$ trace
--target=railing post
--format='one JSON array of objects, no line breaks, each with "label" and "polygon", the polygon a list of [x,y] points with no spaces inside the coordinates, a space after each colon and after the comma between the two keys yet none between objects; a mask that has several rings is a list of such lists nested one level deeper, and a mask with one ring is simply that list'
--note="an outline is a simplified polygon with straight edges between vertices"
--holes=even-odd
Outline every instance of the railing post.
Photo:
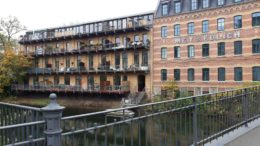
[{"label": "railing post", "polygon": [[242,100],[242,110],[245,123],[245,126],[248,127],[248,117],[249,119],[248,114],[248,99],[247,95],[249,94],[248,91],[250,91],[246,88],[247,89],[243,89]]},{"label": "railing post", "polygon": [[44,131],[46,138],[46,142],[47,146],[61,146],[61,135],[62,131],[61,126],[61,122],[62,113],[64,109],[64,107],[60,106],[57,102],[56,100],[57,98],[56,94],[52,93],[51,95],[50,93],[50,102],[47,106],[42,108],[43,116],[46,121],[46,130]]},{"label": "railing post", "polygon": [[197,146],[198,136],[198,131],[197,116],[198,116],[197,109],[197,104],[196,97],[194,97],[192,98],[193,102],[193,107],[194,105],[193,112],[193,146]]}]

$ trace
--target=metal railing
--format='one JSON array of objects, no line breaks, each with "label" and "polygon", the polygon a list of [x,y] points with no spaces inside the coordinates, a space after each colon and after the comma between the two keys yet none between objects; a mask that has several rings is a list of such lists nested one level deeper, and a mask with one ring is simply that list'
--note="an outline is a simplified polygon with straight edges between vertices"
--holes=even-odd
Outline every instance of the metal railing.
[{"label": "metal railing", "polygon": [[75,92],[94,93],[121,93],[130,92],[130,88],[129,84],[127,85],[109,85],[103,86],[99,84],[94,84],[96,85],[90,85],[86,87],[79,86],[75,85],[76,86],[68,85],[12,85],[12,90],[15,91],[41,91],[58,92]]},{"label": "metal railing", "polygon": [[150,40],[147,40],[147,42],[137,41],[139,42],[130,42],[124,45],[122,44],[118,44],[112,43],[104,44],[86,45],[82,46],[79,48],[71,48],[67,50],[63,48],[53,48],[49,49],[45,48],[39,48],[38,50],[34,51],[21,52],[25,55],[39,56],[50,55],[66,55],[75,54],[88,53],[95,52],[114,51],[119,50],[138,49],[143,49],[141,48],[149,49],[150,47]]},{"label": "metal railing", "polygon": [[[45,133],[47,138],[45,141],[48,145],[63,146],[81,145],[92,146],[107,146],[111,145],[115,146],[119,145],[128,146],[151,146],[180,145],[184,146],[193,145],[203,145],[235,129],[247,124],[252,121],[259,118],[260,114],[260,86],[242,89],[232,90],[213,94],[209,94],[176,99],[147,104],[98,112],[79,115],[66,117],[61,118],[61,113],[63,108],[53,103],[44,108],[47,129]],[[0,135],[2,129],[7,130],[16,127],[0,127]],[[12,138],[4,135],[4,139],[10,139]],[[20,143],[15,141],[11,144],[15,144]],[[52,137],[47,136],[52,132]],[[32,125],[37,123],[30,123],[27,125]],[[51,128],[51,132],[47,130]],[[39,125],[45,122],[40,122]],[[37,140],[37,138],[32,140]]]},{"label": "metal railing", "polygon": [[[259,107],[260,103],[259,97],[260,95],[260,86],[249,88],[217,93],[171,100],[118,109],[62,118],[63,127],[64,133],[62,134],[63,138],[63,145],[132,145],[130,146],[137,145],[141,146],[145,145],[149,146],[178,145],[202,145],[234,129],[246,124],[251,121],[259,117],[260,113]],[[106,117],[110,113],[117,113],[116,117],[121,114],[121,118],[112,118]],[[137,111],[137,115],[133,117],[128,117],[129,111]],[[91,121],[90,119],[96,119]]]},{"label": "metal railing", "polygon": [[4,126],[17,124],[24,123],[32,122],[36,121],[41,120],[43,119],[42,114],[40,111],[40,108],[36,108],[27,106],[24,106],[7,103],[0,102],[0,116],[1,114],[0,122],[0,126]]}]

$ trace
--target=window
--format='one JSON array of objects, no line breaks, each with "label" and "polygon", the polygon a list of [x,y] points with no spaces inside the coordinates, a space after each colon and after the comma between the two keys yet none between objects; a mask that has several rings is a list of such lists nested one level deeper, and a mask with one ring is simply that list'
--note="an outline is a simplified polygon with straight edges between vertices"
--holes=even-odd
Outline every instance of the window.
[{"label": "window", "polygon": [[196,10],[197,8],[197,0],[191,0],[191,10]]},{"label": "window", "polygon": [[115,52],[115,68],[118,69],[120,68],[120,53],[119,52]]},{"label": "window", "polygon": [[180,81],[180,69],[174,69],[174,80],[176,81]]},{"label": "window", "polygon": [[181,11],[181,2],[179,1],[174,3],[175,7],[175,13],[180,13]]},{"label": "window", "polygon": [[234,54],[236,55],[238,55],[242,54],[242,41],[235,41],[234,44]]},{"label": "window", "polygon": [[225,43],[223,42],[219,43],[218,44],[218,56],[224,56],[225,54]]},{"label": "window", "polygon": [[195,49],[193,45],[189,45],[191,46],[188,46],[188,56],[189,58],[193,58],[195,55]]},{"label": "window", "polygon": [[162,48],[161,51],[161,59],[167,59],[167,48]]},{"label": "window", "polygon": [[195,69],[192,68],[188,69],[188,81],[194,81],[194,70]]},{"label": "window", "polygon": [[224,5],[224,0],[218,0],[218,6],[220,6]]},{"label": "window", "polygon": [[164,16],[168,15],[168,4],[163,4],[162,7],[162,16]]},{"label": "window", "polygon": [[161,26],[161,36],[162,38],[166,38],[167,36],[167,26],[163,26],[162,28]]},{"label": "window", "polygon": [[208,8],[209,6],[209,0],[203,0],[203,8]]},{"label": "window", "polygon": [[204,20],[202,23],[202,32],[204,33],[209,32],[209,21],[208,20]]},{"label": "window", "polygon": [[122,52],[122,57],[123,69],[127,69],[128,67],[128,53],[125,51]]},{"label": "window", "polygon": [[209,81],[209,69],[207,68],[203,68],[202,71],[202,80],[205,81]]},{"label": "window", "polygon": [[260,66],[256,66],[258,67],[253,67],[253,81],[260,81]]},{"label": "window", "polygon": [[220,31],[224,31],[225,27],[225,19],[223,18],[221,18],[217,20],[217,30]]},{"label": "window", "polygon": [[70,85],[70,76],[65,76],[64,79],[64,84],[66,85]]},{"label": "window", "polygon": [[242,67],[235,67],[234,70],[234,80],[237,81],[242,81],[243,79],[243,72]]},{"label": "window", "polygon": [[180,58],[180,47],[179,46],[175,46],[174,49],[174,58]]},{"label": "window", "polygon": [[161,81],[167,81],[167,70],[166,69],[162,69],[161,72]]},{"label": "window", "polygon": [[135,50],[134,53],[134,64],[138,66],[139,66],[139,52]]},{"label": "window", "polygon": [[256,53],[260,53],[260,39],[256,39],[252,41],[252,50],[253,54]]},{"label": "window", "polygon": [[218,68],[218,81],[225,81],[225,72],[226,72],[225,68]]},{"label": "window", "polygon": [[235,16],[234,19],[234,29],[237,29],[242,28],[242,16],[238,15],[240,16]]},{"label": "window", "polygon": [[146,50],[142,52],[142,66],[148,66],[148,51]]},{"label": "window", "polygon": [[252,16],[252,26],[260,26],[260,12],[256,12],[258,13],[253,13]]},{"label": "window", "polygon": [[175,26],[174,24],[174,36],[180,36],[180,24],[176,24]]},{"label": "window", "polygon": [[135,35],[134,38],[134,42],[139,42],[139,35]]},{"label": "window", "polygon": [[202,47],[202,56],[204,57],[208,57],[209,55],[209,44],[203,44]]},{"label": "window", "polygon": [[192,22],[190,23],[188,23],[188,34],[194,34],[194,23]]}]

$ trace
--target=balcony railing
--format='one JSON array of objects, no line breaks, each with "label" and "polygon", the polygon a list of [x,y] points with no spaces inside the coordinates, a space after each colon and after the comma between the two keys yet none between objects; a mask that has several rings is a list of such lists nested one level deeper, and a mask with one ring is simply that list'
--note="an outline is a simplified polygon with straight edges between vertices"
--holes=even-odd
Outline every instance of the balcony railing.
[{"label": "balcony railing", "polygon": [[104,86],[99,84],[89,85],[87,87],[83,87],[78,85],[73,86],[71,85],[67,85],[61,84],[59,85],[12,85],[12,90],[15,91],[32,91],[51,92],[71,92],[76,93],[74,92],[92,93],[120,93],[118,94],[126,93],[130,92],[130,86],[129,84],[121,85],[108,85]]},{"label": "balcony railing", "polygon": [[63,48],[59,49],[60,48],[49,49],[43,48],[39,48],[34,51],[26,51],[25,50],[24,55],[38,56],[59,55],[80,54],[85,53],[92,53],[108,51],[124,50],[133,49],[139,49],[143,48],[148,49],[150,48],[150,40],[145,41],[147,42],[138,41],[140,42],[130,42],[125,45],[111,43],[107,44],[86,45],[79,47],[81,48],[71,49],[67,50]]},{"label": "balcony railing", "polygon": [[153,15],[152,13],[150,14],[146,14],[142,15],[123,18],[118,18],[118,19],[99,22],[90,23],[79,25],[71,26],[42,30],[27,32],[26,35],[22,36],[19,42],[22,43],[45,40],[50,41],[55,38],[70,38],[78,36],[82,37],[83,36],[88,36],[88,37],[92,35],[95,36],[99,34],[104,35],[109,34],[113,34],[119,32],[125,33],[127,31],[146,30],[150,28],[153,22]]},{"label": "balcony railing", "polygon": [[110,73],[119,72],[149,72],[150,70],[150,65],[140,65],[134,64],[129,66],[115,65],[101,65],[97,66],[89,67],[88,68],[84,66],[78,67],[71,67],[67,68],[63,67],[59,68],[33,68],[28,70],[28,74],[63,74],[70,73],[68,74],[75,73],[88,73],[107,72],[112,72]]}]

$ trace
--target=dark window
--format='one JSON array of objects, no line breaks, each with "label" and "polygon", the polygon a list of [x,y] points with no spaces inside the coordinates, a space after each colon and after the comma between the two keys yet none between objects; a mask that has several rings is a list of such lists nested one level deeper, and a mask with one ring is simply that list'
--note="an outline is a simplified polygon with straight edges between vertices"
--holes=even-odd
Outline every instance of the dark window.
[{"label": "dark window", "polygon": [[255,53],[260,53],[260,39],[256,39],[252,41],[252,52]]},{"label": "dark window", "polygon": [[161,36],[162,38],[166,38],[167,36],[167,26],[163,26],[162,28],[161,26]]},{"label": "dark window", "polygon": [[220,6],[224,5],[225,1],[226,0],[218,0],[218,6]]},{"label": "dark window", "polygon": [[123,51],[122,54],[122,56],[123,68],[126,69],[128,68],[128,55],[126,51]]},{"label": "dark window", "polygon": [[242,28],[242,17],[240,14],[239,16],[235,16],[234,19],[234,29],[237,29]]},{"label": "dark window", "polygon": [[176,81],[180,81],[180,69],[174,69],[174,80]]},{"label": "dark window", "polygon": [[258,67],[253,67],[253,81],[260,81],[260,66],[256,66]]},{"label": "dark window", "polygon": [[128,79],[127,75],[124,75],[123,77],[123,81],[128,81]]},{"label": "dark window", "polygon": [[162,16],[164,16],[168,15],[168,4],[163,4],[162,7]]},{"label": "dark window", "polygon": [[202,56],[204,57],[208,57],[209,55],[209,44],[203,44],[202,47]]},{"label": "dark window", "polygon": [[148,51],[143,51],[142,54],[142,65],[144,66],[148,66]]},{"label": "dark window", "polygon": [[224,56],[225,54],[225,43],[223,42],[219,43],[218,44],[218,56]]},{"label": "dark window", "polygon": [[54,85],[59,85],[60,80],[59,82],[59,76],[54,76]]},{"label": "dark window", "polygon": [[237,81],[242,81],[243,79],[243,72],[242,67],[235,67],[234,70],[234,80]]},{"label": "dark window", "polygon": [[202,2],[203,8],[208,8],[209,6],[209,0],[203,0],[203,4]]},{"label": "dark window", "polygon": [[162,48],[161,51],[161,59],[167,59],[167,48]]},{"label": "dark window", "polygon": [[205,81],[209,81],[209,68],[203,68],[202,71],[202,80]]},{"label": "dark window", "polygon": [[188,23],[188,34],[194,34],[194,23],[192,22],[190,23]]},{"label": "dark window", "polygon": [[175,46],[174,49],[174,58],[180,58],[180,47],[179,46]]},{"label": "dark window", "polygon": [[252,26],[260,26],[260,12],[256,12],[258,13],[253,13],[252,16]]},{"label": "dark window", "polygon": [[93,55],[91,53],[89,56],[89,69],[92,70],[93,69],[94,61],[93,63],[94,58],[93,60]]},{"label": "dark window", "polygon": [[175,13],[180,13],[181,11],[181,2],[177,1],[179,2],[176,2],[174,3],[175,7]]},{"label": "dark window", "polygon": [[134,52],[134,64],[138,66],[139,66],[139,53],[136,49]]},{"label": "dark window", "polygon": [[64,84],[66,85],[70,85],[70,76],[65,76],[64,79]]},{"label": "dark window", "polygon": [[218,81],[225,81],[225,72],[226,72],[225,68],[218,68]]},{"label": "dark window", "polygon": [[209,32],[209,21],[208,20],[204,20],[202,23],[202,32],[204,33]]},{"label": "dark window", "polygon": [[161,72],[161,81],[167,81],[167,70],[166,69],[162,69]]},{"label": "dark window", "polygon": [[188,69],[188,81],[194,81],[194,70],[195,69],[192,68]]},{"label": "dark window", "polygon": [[197,8],[197,0],[191,0],[191,10],[196,10]]},{"label": "dark window", "polygon": [[176,24],[175,26],[174,24],[174,36],[179,36],[180,34],[180,24]]},{"label": "dark window", "polygon": [[225,27],[225,19],[223,18],[221,18],[217,20],[217,30],[220,31],[224,31]]},{"label": "dark window", "polygon": [[238,55],[242,54],[242,41],[235,41],[234,44],[234,54],[236,55]]},{"label": "dark window", "polygon": [[193,45],[189,45],[191,46],[188,46],[188,57],[191,58],[195,57],[195,47]]},{"label": "dark window", "polygon": [[116,69],[120,68],[120,53],[116,52],[115,53],[115,67]]}]

